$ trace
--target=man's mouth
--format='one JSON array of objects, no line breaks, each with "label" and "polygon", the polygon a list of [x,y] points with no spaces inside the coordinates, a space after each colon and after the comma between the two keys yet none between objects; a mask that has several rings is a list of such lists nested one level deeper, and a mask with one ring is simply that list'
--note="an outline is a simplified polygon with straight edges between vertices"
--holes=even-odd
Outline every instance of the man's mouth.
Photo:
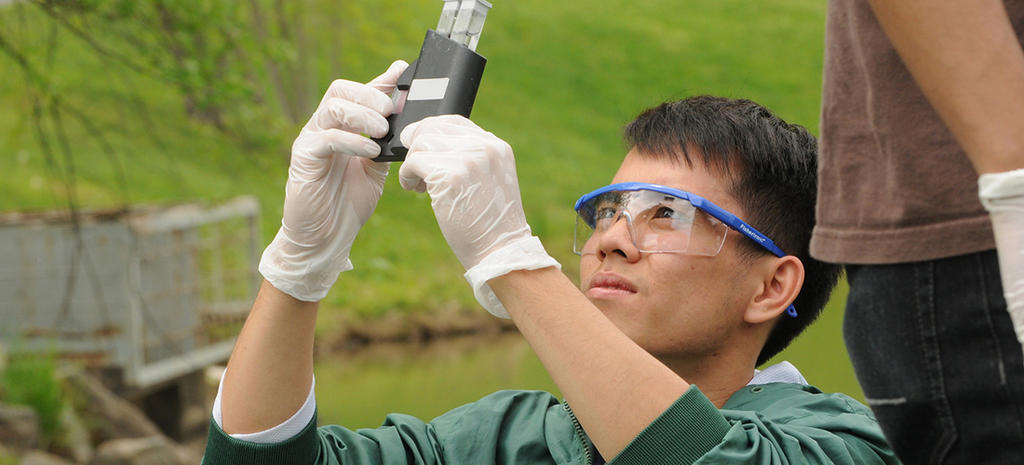
[{"label": "man's mouth", "polygon": [[637,287],[632,283],[626,279],[618,275],[611,273],[602,273],[593,277],[587,290],[587,295],[591,297],[617,297],[631,295],[637,293]]}]

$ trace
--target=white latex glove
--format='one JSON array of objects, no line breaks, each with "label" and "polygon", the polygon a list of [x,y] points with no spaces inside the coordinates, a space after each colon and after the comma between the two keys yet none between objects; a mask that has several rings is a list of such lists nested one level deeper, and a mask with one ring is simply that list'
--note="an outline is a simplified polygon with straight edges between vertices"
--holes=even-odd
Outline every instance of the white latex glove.
[{"label": "white latex glove", "polygon": [[410,149],[399,172],[402,188],[428,193],[442,233],[458,259],[467,270],[465,276],[473,288],[477,300],[492,314],[507,319],[509,315],[486,283],[490,279],[518,270],[531,270],[561,265],[547,254],[539,240],[532,235],[522,207],[512,149],[507,143],[462,116],[444,115],[425,119],[406,127],[401,134],[401,142]]},{"label": "white latex glove", "polygon": [[995,236],[1005,300],[1019,341],[1024,345],[1024,169],[1006,172],[986,174],[979,176],[979,197],[984,207],[989,211]]},{"label": "white latex glove", "polygon": [[372,161],[380,152],[379,146],[363,134],[375,137],[384,137],[388,130],[387,116],[394,112],[393,104],[387,93],[392,91],[398,78],[409,64],[397,60],[381,75],[366,84],[343,80],[333,82],[314,113],[293,144],[281,227],[273,241],[264,251],[259,266],[260,273],[276,288],[300,300],[317,301],[323,299],[341,272],[352,269],[349,253],[357,233],[377,206],[390,165]]}]

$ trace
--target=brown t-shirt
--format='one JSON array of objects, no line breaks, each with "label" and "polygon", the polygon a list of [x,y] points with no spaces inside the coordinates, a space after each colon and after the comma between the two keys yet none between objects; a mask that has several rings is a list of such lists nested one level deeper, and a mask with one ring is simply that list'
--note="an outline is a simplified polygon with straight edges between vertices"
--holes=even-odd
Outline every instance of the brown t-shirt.
[{"label": "brown t-shirt", "polygon": [[[834,263],[881,264],[931,260],[995,248],[989,217],[977,199],[977,175],[960,147],[923,95],[879,25],[866,0],[831,0],[828,7],[821,128],[817,221],[810,247],[814,257]],[[1024,0],[1006,0],[1006,5],[1019,37],[1024,30]]]}]

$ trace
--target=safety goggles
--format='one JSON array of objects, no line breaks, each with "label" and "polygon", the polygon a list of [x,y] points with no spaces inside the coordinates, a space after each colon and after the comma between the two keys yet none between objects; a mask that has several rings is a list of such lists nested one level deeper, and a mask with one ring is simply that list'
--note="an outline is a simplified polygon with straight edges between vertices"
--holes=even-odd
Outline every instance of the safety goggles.
[{"label": "safety goggles", "polygon": [[[771,239],[726,210],[695,194],[661,185],[646,183],[620,183],[603,187],[581,197],[573,207],[577,213],[573,250],[580,255],[596,254],[600,237],[624,219],[631,240],[638,250],[645,253],[676,253],[700,256],[715,256],[720,252],[729,229],[735,229],[779,258],[786,255]],[[791,305],[786,313],[795,317],[797,312]]]}]

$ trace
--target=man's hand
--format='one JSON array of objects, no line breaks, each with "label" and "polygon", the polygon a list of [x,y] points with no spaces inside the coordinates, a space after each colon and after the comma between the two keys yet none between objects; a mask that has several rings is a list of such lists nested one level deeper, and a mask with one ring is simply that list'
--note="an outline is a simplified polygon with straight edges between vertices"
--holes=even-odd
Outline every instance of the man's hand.
[{"label": "man's hand", "polygon": [[516,240],[530,237],[531,233],[522,208],[512,149],[507,143],[463,117],[456,115],[446,115],[426,119],[408,126],[401,135],[403,145],[410,147],[406,161],[400,170],[400,181],[403,188],[431,194],[432,205],[445,238],[464,267],[470,269],[495,250]]},{"label": "man's hand", "polygon": [[262,257],[258,270],[274,287],[300,300],[318,301],[324,298],[340,272],[352,269],[349,254],[356,235],[373,211],[381,194],[390,164],[372,162],[381,150],[377,144],[362,134],[381,138],[389,132],[386,117],[394,111],[393,103],[386,93],[393,89],[398,78],[409,64],[396,60],[385,73],[366,84],[343,80],[333,82],[310,120],[303,128],[293,145],[281,229]]},{"label": "man's hand", "polygon": [[983,206],[990,212],[999,260],[1000,274],[1004,295],[1018,340],[1024,345],[1024,168],[1006,172],[982,174],[979,179],[979,196]]},{"label": "man's hand", "polygon": [[522,207],[512,148],[504,141],[458,114],[428,118],[408,126],[401,134],[402,143],[410,149],[400,172],[400,183],[406,189],[429,193],[435,214],[445,239],[467,271],[466,277],[480,303],[492,314],[507,318],[508,314],[486,284],[488,280],[515,270],[530,270],[560,265],[544,251],[539,240],[533,237]]}]

